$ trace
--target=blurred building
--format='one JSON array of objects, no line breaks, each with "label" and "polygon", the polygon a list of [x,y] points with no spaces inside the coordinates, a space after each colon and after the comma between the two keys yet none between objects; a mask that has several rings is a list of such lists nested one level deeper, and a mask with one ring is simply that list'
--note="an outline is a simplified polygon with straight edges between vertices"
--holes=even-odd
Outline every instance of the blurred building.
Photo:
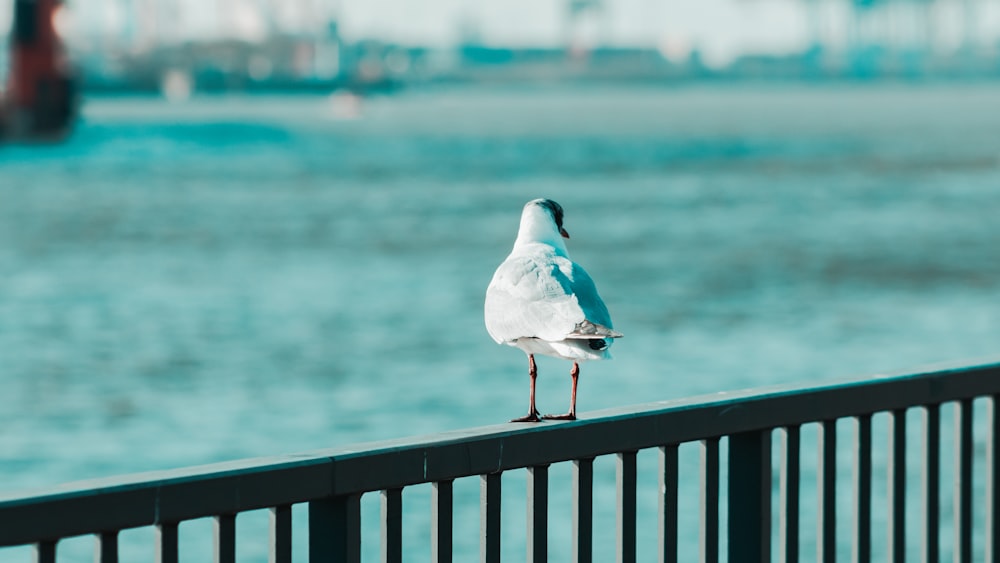
[{"label": "blurred building", "polygon": [[17,0],[13,5],[9,36],[6,47],[5,72],[0,77],[5,84],[0,93],[0,138],[34,138],[57,139],[65,135],[71,128],[76,116],[78,83],[75,71],[66,54],[60,27],[62,8],[60,0]]},{"label": "blurred building", "polygon": [[[789,0],[789,9],[799,9],[805,42],[799,48],[779,53],[744,51],[720,63],[706,64],[701,46],[667,34],[632,46],[613,42],[610,23],[620,8],[613,0],[562,0],[563,29],[560,44],[544,47],[498,45],[485,42],[467,17],[457,18],[459,44],[450,50],[396,44],[386,37],[345,41],[338,25],[338,9],[333,0],[217,0],[209,5],[188,0],[77,0],[69,6],[74,9],[70,45],[88,90],[129,90],[158,91],[179,99],[195,91],[299,89],[385,90],[416,83],[443,81],[527,81],[582,80],[611,81],[669,81],[719,79],[841,79],[1000,77],[1000,21],[990,27],[983,16],[992,7],[984,0]],[[757,10],[752,3],[740,4],[742,10]],[[0,71],[9,66],[0,54]]]}]

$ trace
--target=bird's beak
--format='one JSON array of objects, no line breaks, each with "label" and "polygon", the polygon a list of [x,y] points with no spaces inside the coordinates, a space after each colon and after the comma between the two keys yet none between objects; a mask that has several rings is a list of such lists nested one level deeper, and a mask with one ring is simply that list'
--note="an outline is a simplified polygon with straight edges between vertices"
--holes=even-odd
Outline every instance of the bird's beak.
[{"label": "bird's beak", "polygon": [[563,228],[560,228],[560,232],[561,236],[567,239],[571,238],[567,231]]}]

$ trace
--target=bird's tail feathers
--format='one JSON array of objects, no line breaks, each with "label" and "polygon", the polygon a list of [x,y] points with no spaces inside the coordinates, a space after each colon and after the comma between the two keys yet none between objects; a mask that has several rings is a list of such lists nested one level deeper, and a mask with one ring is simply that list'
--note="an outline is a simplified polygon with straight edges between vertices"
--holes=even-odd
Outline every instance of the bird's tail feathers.
[{"label": "bird's tail feathers", "polygon": [[572,338],[585,339],[622,338],[623,334],[613,329],[600,324],[585,320],[575,326],[574,331],[568,336]]}]

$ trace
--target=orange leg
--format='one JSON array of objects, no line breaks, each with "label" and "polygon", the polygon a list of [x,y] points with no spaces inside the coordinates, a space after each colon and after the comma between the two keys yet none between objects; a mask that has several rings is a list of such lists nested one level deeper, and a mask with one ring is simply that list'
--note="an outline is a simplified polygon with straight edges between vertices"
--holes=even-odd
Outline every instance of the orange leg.
[{"label": "orange leg", "polygon": [[533,355],[528,354],[529,364],[529,375],[530,379],[529,396],[529,411],[527,415],[523,417],[513,419],[509,422],[540,422],[539,414],[536,407],[535,397],[535,393],[537,373],[537,369]]},{"label": "orange leg", "polygon": [[579,373],[579,367],[577,362],[574,362],[570,375],[572,379],[571,398],[569,411],[565,414],[561,415],[545,415],[541,418],[552,420],[576,420],[576,405],[577,389]]}]

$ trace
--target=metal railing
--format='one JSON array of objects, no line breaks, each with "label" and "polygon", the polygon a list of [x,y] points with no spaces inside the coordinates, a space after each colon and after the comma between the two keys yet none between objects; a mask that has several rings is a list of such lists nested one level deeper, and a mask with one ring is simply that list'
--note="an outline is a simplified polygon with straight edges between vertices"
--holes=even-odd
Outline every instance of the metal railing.
[{"label": "metal railing", "polygon": [[[729,561],[798,561],[800,548],[800,427],[817,422],[819,447],[816,522],[816,560],[835,561],[838,533],[850,535],[854,560],[863,563],[872,559],[872,416],[882,412],[888,415],[887,561],[917,560],[917,553],[906,554],[906,526],[920,526],[924,561],[940,560],[941,408],[946,402],[955,413],[954,561],[982,560],[972,554],[973,528],[981,524],[990,560],[998,563],[998,509],[997,465],[1000,418],[995,413],[1000,393],[1000,362],[975,367],[941,368],[914,374],[870,377],[812,386],[800,385],[730,393],[588,413],[576,422],[503,425],[296,455],[241,461],[70,484],[33,494],[0,497],[0,546],[36,545],[37,561],[53,562],[61,538],[95,534],[97,561],[118,561],[118,532],[131,528],[155,527],[157,562],[178,562],[178,524],[195,518],[214,517],[216,562],[236,561],[235,515],[249,510],[271,509],[270,562],[291,562],[292,504],[308,503],[308,560],[358,562],[361,558],[361,495],[381,492],[382,561],[402,561],[402,488],[416,484],[431,483],[432,560],[445,563],[453,559],[453,480],[480,476],[480,559],[487,562],[501,561],[501,476],[506,471],[527,468],[527,554],[530,561],[546,561],[548,529],[548,465],[560,462],[572,462],[572,560],[593,560],[594,458],[613,454],[617,458],[617,560],[627,562],[636,560],[636,524],[637,452],[655,447],[660,461],[658,496],[658,557],[664,562],[678,561],[678,446],[700,441],[701,469],[700,553],[703,561],[714,562],[725,554]],[[854,474],[852,526],[837,526],[837,420],[855,420],[851,465]],[[987,443],[986,506],[983,523],[973,522],[973,399],[984,398],[992,407],[989,422],[976,432]],[[922,465],[921,507],[906,506],[906,410],[923,409],[924,419]],[[720,440],[727,440],[725,499],[728,505],[724,554],[720,554]],[[780,437],[782,446],[772,453],[773,436]],[[912,518],[913,508],[923,508],[922,518]],[[776,492],[772,483],[775,469],[780,474]]]}]

